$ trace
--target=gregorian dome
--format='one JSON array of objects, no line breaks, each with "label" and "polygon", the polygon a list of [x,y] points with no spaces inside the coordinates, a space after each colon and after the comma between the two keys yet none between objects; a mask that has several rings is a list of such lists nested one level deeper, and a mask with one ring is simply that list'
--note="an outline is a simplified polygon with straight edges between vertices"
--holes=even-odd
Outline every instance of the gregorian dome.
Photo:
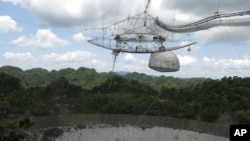
[{"label": "gregorian dome", "polygon": [[160,72],[172,72],[179,71],[180,65],[178,57],[172,52],[170,51],[166,51],[164,52],[156,52],[152,54],[151,55],[148,66],[152,69]]}]

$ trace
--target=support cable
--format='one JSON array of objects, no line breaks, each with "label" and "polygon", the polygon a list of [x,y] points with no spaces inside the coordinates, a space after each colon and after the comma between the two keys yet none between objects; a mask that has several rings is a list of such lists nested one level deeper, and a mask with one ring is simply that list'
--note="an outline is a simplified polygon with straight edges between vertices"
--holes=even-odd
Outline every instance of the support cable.
[{"label": "support cable", "polygon": [[117,21],[117,17],[119,12],[120,4],[120,0],[118,0],[118,4],[115,17],[115,24]]},{"label": "support cable", "polygon": [[218,0],[217,8],[215,14],[219,14],[219,10],[221,5],[221,0]]},{"label": "support cable", "polygon": [[162,94],[164,90],[165,87],[163,87],[161,91],[159,93],[154,100],[150,105],[145,111],[139,118],[134,125],[135,126],[139,124],[139,123],[144,117],[147,113],[153,106],[157,101]]},{"label": "support cable", "polygon": [[[235,51],[239,58],[240,57],[241,59],[242,56],[238,49],[234,39],[233,38],[227,29],[225,27],[223,28],[226,33],[229,43],[230,41],[231,43],[232,44]],[[218,0],[218,2],[216,14],[219,14],[219,10],[221,5],[221,0]],[[247,66],[244,64],[245,65],[240,67],[248,73],[246,74],[250,74],[250,73]]]},{"label": "support cable", "polygon": [[148,9],[150,5],[150,0],[148,0],[145,8],[144,13],[147,13]]},{"label": "support cable", "polygon": [[[176,11],[179,1],[177,0],[174,7],[173,14],[173,25],[176,25],[176,17],[175,19],[176,15]],[[175,40],[175,35],[176,34],[172,33],[172,40]]]},{"label": "support cable", "polygon": [[[242,55],[239,51],[237,47],[239,47],[235,44],[237,44],[233,37],[232,36],[226,28],[224,26],[224,32],[225,30],[229,43],[230,41],[235,51],[239,58],[242,58]],[[245,70],[247,74],[250,74],[250,72],[248,68],[247,64],[243,63],[241,67],[241,69]],[[238,71],[241,73],[243,72]]]}]

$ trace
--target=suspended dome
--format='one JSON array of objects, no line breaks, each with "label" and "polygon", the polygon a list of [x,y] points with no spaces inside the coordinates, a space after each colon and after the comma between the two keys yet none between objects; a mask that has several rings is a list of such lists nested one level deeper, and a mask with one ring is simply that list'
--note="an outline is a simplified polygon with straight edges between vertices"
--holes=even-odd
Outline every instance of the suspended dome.
[{"label": "suspended dome", "polygon": [[151,55],[149,62],[149,68],[150,68],[157,71],[162,72],[172,72],[179,71],[180,65],[178,57],[172,52],[168,51],[164,51],[166,52],[156,52],[152,54]]}]

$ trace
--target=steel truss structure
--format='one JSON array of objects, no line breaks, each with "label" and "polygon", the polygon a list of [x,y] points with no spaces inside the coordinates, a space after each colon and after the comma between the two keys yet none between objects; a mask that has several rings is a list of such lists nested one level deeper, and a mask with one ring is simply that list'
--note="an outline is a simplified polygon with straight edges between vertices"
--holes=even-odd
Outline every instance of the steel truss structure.
[{"label": "steel truss structure", "polygon": [[88,41],[89,42],[95,45],[108,49],[120,52],[141,53],[152,53],[162,51],[168,51],[177,49],[189,46],[195,44],[195,42],[184,45],[172,47],[166,47],[164,46],[164,42],[173,42],[171,38],[172,37],[172,33],[167,31],[155,23],[159,20],[158,19],[153,17],[147,13],[143,13],[130,17],[126,19],[104,28],[103,33],[103,37],[97,37],[93,39]]},{"label": "steel truss structure", "polygon": [[172,36],[173,33],[185,33],[198,31],[207,29],[218,26],[250,26],[250,11],[237,12],[231,13],[215,13],[215,15],[210,16],[201,20],[185,25],[175,26],[168,25],[159,20],[157,17],[155,18],[146,12],[139,14],[132,17],[128,17],[124,20],[118,22],[104,28],[103,31],[103,37],[97,37],[93,39],[88,41],[89,42],[95,45],[118,52],[143,53],[150,53],[166,51],[170,51],[190,46],[197,42],[190,42],[183,45],[176,46],[172,47],[165,47],[164,42],[170,43],[173,41]]},{"label": "steel truss structure", "polygon": [[[148,66],[152,69],[161,72],[173,72],[178,71],[180,67],[180,63],[178,57],[171,51],[178,49],[190,46],[197,42],[174,42],[172,38],[174,33],[185,33],[194,32],[211,28],[218,26],[250,26],[250,11],[235,12],[229,13],[221,13],[217,12],[213,15],[195,22],[189,24],[172,26],[164,23],[159,18],[151,16],[147,11],[150,4],[150,0],[148,0],[145,10],[143,13],[130,17],[118,22],[104,28],[103,29],[103,37],[97,37],[88,41],[89,42],[97,46],[112,50],[115,57],[114,59],[113,70],[117,55],[121,52],[138,53],[151,53]],[[169,46],[171,43],[175,44],[173,47]],[[163,44],[167,42],[167,46]]]}]

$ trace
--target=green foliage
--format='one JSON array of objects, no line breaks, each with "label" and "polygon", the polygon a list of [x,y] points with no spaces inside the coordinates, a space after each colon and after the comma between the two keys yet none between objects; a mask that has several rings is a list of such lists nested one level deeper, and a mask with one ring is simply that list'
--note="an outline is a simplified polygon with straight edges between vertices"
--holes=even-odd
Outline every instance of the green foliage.
[{"label": "green foliage", "polygon": [[134,114],[139,115],[143,114],[161,116],[168,116],[180,118],[192,119],[213,122],[218,122],[221,115],[226,114],[230,116],[231,123],[250,123],[249,117],[250,101],[250,78],[230,77],[225,77],[220,80],[216,80],[200,78],[183,79],[179,78],[161,76],[157,77],[150,76],[138,73],[129,73],[125,75],[117,75],[110,73],[97,73],[94,69],[90,69],[82,67],[76,70],[68,68],[56,71],[56,70],[49,71],[42,69],[33,69],[24,71],[14,67],[7,66],[0,68],[0,72],[7,71],[11,72],[10,75],[4,73],[0,73],[0,110],[4,110],[9,113],[16,114],[25,112],[36,116],[60,114],[83,113],[99,113],[122,114]]},{"label": "green foliage", "polygon": [[5,111],[6,111],[8,115],[10,113],[14,114],[13,113],[17,114],[22,113],[23,110],[27,108],[30,101],[28,100],[24,100],[27,98],[27,94],[26,94],[24,89],[21,84],[19,79],[16,78],[8,75],[4,73],[0,73],[0,110]]},{"label": "green foliage", "polygon": [[111,93],[121,93],[128,92],[138,94],[157,94],[157,91],[156,91],[150,87],[144,84],[142,84],[134,80],[132,80],[126,79],[120,76],[116,76],[116,75],[109,79],[108,79],[100,85],[93,88],[92,92],[95,93],[100,93],[104,94]]},{"label": "green foliage", "polygon": [[82,87],[83,88],[87,89],[91,89],[95,86],[100,84],[104,81],[106,80],[106,76],[105,75],[101,75],[97,73],[94,69],[90,69],[82,67],[81,67],[75,71],[71,73],[67,77],[70,82],[74,84]]},{"label": "green foliage", "polygon": [[54,76],[56,77],[54,78],[63,77],[68,77],[71,73],[75,72],[75,69],[69,68],[65,68],[67,69],[61,69],[57,71],[56,70],[52,70],[51,72],[53,75]]},{"label": "green foliage", "polygon": [[27,90],[33,101],[33,105],[31,108],[31,113],[37,116],[46,115],[58,114],[63,111],[65,111],[62,109],[70,109],[70,106],[74,106],[78,104],[76,101],[78,102],[81,98],[81,94],[84,93],[81,87],[75,85],[70,83],[66,78],[62,77],[60,77],[55,81],[45,87],[37,88],[39,87],[31,88]]},{"label": "green foliage", "polygon": [[214,122],[219,118],[220,114],[219,110],[217,109],[215,108],[217,107],[208,107],[206,108],[205,108],[201,111],[200,116],[202,121],[213,122]]},{"label": "green foliage", "polygon": [[249,124],[250,122],[250,111],[238,111],[234,113],[233,117],[236,121],[238,124]]},{"label": "green foliage", "polygon": [[11,66],[4,66],[0,68],[0,72],[2,72],[10,75],[17,78],[21,79],[24,74],[24,71],[21,69],[17,67]]},{"label": "green foliage", "polygon": [[17,120],[12,120],[6,119],[6,115],[2,112],[0,114],[0,141],[21,141],[27,137],[29,135],[24,131],[31,127],[34,124],[28,117]]},{"label": "green foliage", "polygon": [[75,85],[70,83],[69,82],[65,77],[61,77],[59,78],[55,81],[48,85],[46,87],[43,93],[45,94],[43,96],[47,97],[48,99],[48,97],[57,96],[62,96],[73,97],[74,94],[77,94],[81,92],[81,87]]},{"label": "green foliage", "polygon": [[9,93],[16,91],[14,90],[19,90],[21,87],[19,79],[16,78],[6,74],[7,73],[0,73],[0,93],[4,93],[11,94]]},{"label": "green foliage", "polygon": [[50,72],[45,69],[38,68],[34,68],[30,70],[26,70],[22,78],[23,82],[22,80],[24,86],[27,87],[31,87],[44,86],[48,84],[53,80],[54,80],[54,76]]},{"label": "green foliage", "polygon": [[135,80],[143,84],[149,85],[150,86],[157,90],[159,90],[163,87],[168,88],[185,88],[190,87],[190,86],[199,84],[204,82],[208,80],[204,78],[194,78],[186,79],[170,77],[163,76],[163,75],[158,77],[156,76],[151,76],[141,73],[134,72],[132,73],[128,73],[125,75],[122,76],[125,78]]},{"label": "green foliage", "polygon": [[141,114],[146,110],[148,105],[153,102],[153,95],[157,95],[157,91],[156,91],[148,86],[143,84],[141,84],[133,80],[124,79],[123,77],[117,76],[113,76],[112,79],[106,81],[100,85],[93,88],[93,89],[87,97],[86,101],[87,105],[85,106],[89,107],[89,111],[87,112],[98,112],[102,113],[119,114]]},{"label": "green foliage", "polygon": [[28,108],[29,100],[25,91],[20,82],[20,80],[12,76],[10,76],[4,73],[0,73],[0,141],[21,141],[21,140],[26,138],[27,134],[25,133],[25,129],[27,129],[34,124],[28,119],[30,118],[19,118],[21,117],[23,113],[25,113]]},{"label": "green foliage", "polygon": [[[50,71],[50,72],[44,69],[40,68],[35,68],[28,70],[23,71],[19,68],[11,66],[2,66],[4,67],[0,67],[0,72],[4,72],[20,79],[23,86],[26,87],[40,87],[40,86],[44,87],[60,77],[64,77],[68,79],[70,83],[72,83],[81,87],[85,89],[91,90],[92,88],[101,84],[108,79],[109,79],[112,74],[108,73],[98,73],[93,69],[92,69],[81,67],[76,70],[71,68],[62,69],[57,71],[55,70]],[[131,80],[134,80],[142,84],[148,85],[156,90],[160,90],[162,87],[173,88],[185,88],[189,87],[193,85],[199,84],[207,81],[207,79],[203,78],[194,78],[186,79],[170,77],[160,76],[159,77],[155,76],[150,76],[142,73],[138,73],[134,72],[135,73],[127,73],[124,75],[122,75],[123,78]]]},{"label": "green foliage", "polygon": [[221,80],[210,80],[198,85],[187,88],[182,89],[178,88],[163,88],[161,98],[169,104],[166,108],[169,116],[192,119],[200,119],[204,121],[216,122],[220,115],[224,113],[232,113],[235,115],[236,115],[233,122],[239,122],[239,118],[242,118],[242,121],[249,121],[245,118],[248,116],[243,116],[239,114],[235,114],[237,111],[246,110],[250,108],[250,95],[249,82],[250,78],[241,78],[235,77],[233,78],[231,77],[227,78],[225,77]]}]

